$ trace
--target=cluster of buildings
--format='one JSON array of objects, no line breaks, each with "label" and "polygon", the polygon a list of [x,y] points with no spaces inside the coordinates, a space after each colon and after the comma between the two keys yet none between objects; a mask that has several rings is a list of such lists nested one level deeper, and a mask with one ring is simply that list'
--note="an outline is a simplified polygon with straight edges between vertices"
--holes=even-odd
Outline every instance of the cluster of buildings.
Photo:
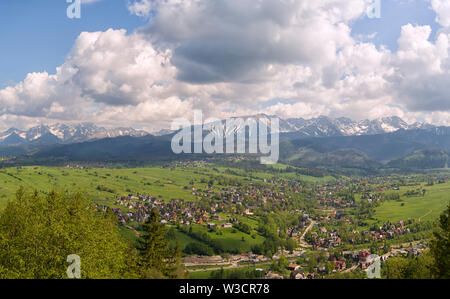
[{"label": "cluster of buildings", "polygon": [[[172,199],[168,202],[160,197],[153,197],[150,195],[135,195],[131,194],[116,199],[115,206],[112,210],[119,218],[120,223],[124,224],[131,222],[144,222],[154,207],[158,210],[163,221],[170,223],[186,225],[197,224],[206,224],[213,220],[218,221],[222,221],[217,213],[229,213],[237,215],[245,215],[249,216],[253,215],[258,208],[262,208],[268,202],[277,202],[279,206],[285,205],[290,197],[291,186],[286,182],[278,189],[270,188],[265,185],[261,185],[250,183],[248,185],[236,187],[223,187],[207,186],[204,190],[198,189],[193,185],[182,188],[196,197],[197,201],[190,202],[180,199]],[[228,227],[232,221],[229,221],[224,225]],[[106,209],[106,205],[98,208]],[[293,191],[299,192],[297,188]]]},{"label": "cluster of buildings", "polygon": [[321,227],[320,229],[321,233],[326,235],[326,237],[320,237],[318,233],[316,232],[312,232],[311,234],[313,249],[328,248],[332,248],[339,247],[342,243],[342,241],[338,234],[336,230],[332,232],[328,233],[325,227]]},{"label": "cluster of buildings", "polygon": [[365,233],[370,235],[374,240],[379,240],[392,239],[396,236],[406,234],[411,232],[409,228],[405,227],[405,224],[403,220],[396,223],[386,223],[376,231],[372,231]]}]

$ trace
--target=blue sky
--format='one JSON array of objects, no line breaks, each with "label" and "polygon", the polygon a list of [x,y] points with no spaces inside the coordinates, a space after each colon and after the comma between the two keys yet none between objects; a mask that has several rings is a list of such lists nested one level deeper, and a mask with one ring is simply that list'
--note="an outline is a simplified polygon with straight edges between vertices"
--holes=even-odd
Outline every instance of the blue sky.
[{"label": "blue sky", "polygon": [[110,28],[117,29],[123,28],[130,32],[145,24],[145,20],[136,16],[131,15],[127,9],[125,0],[105,0],[94,3],[82,5],[82,19],[69,19],[66,15],[67,4],[65,0],[28,0],[10,1],[0,1],[0,58],[0,88],[22,81],[27,73],[46,71],[53,74],[57,66],[62,64],[79,34],[84,31],[104,31]]},{"label": "blue sky", "polygon": [[369,35],[375,32],[378,33],[372,41],[374,43],[378,46],[385,45],[394,52],[397,48],[397,41],[400,35],[401,29],[402,26],[410,23],[414,25],[427,25],[431,26],[433,30],[432,39],[440,26],[435,22],[436,14],[433,10],[430,9],[430,2],[423,0],[381,0],[381,19],[375,19],[363,18],[356,21],[352,26],[352,32],[354,36],[361,34],[362,35]]},{"label": "blue sky", "polygon": [[[99,2],[82,5],[82,19],[68,19],[66,15],[67,4],[65,0],[23,0],[19,1],[0,1],[0,57],[4,57],[0,61],[0,89],[24,79],[27,73],[46,71],[53,74],[56,67],[62,64],[78,35],[84,31],[104,31],[109,28],[118,29],[124,28],[129,32],[146,24],[146,20],[130,14],[126,6],[126,0],[104,0]],[[385,45],[390,49],[395,51],[397,47],[397,40],[400,34],[401,26],[409,23],[421,25],[431,25],[435,34],[439,27],[435,21],[436,14],[429,8],[430,4],[424,0],[382,0],[382,19],[361,18],[352,24],[352,32],[353,36],[378,33],[372,41],[378,46]]]},{"label": "blue sky", "polygon": [[[225,118],[229,116],[264,113],[287,118],[299,117],[308,118],[324,115],[332,117],[348,117],[356,120],[371,119],[396,115],[411,123],[420,120],[432,123],[450,125],[450,99],[447,94],[450,81],[450,0],[381,0],[381,19],[369,19],[365,13],[366,0],[324,0],[319,2],[311,0],[266,0],[259,2],[252,0],[101,0],[82,5],[82,19],[69,19],[66,14],[69,4],[64,0],[0,1],[0,128],[16,127],[25,128],[37,123],[74,122],[88,121],[107,126],[137,126],[153,130],[168,128],[171,119],[189,114],[194,109],[201,109],[211,117]],[[401,35],[403,39],[399,53],[397,41]],[[64,68],[55,77],[56,68],[64,64]],[[140,34],[132,34],[138,28]]]}]

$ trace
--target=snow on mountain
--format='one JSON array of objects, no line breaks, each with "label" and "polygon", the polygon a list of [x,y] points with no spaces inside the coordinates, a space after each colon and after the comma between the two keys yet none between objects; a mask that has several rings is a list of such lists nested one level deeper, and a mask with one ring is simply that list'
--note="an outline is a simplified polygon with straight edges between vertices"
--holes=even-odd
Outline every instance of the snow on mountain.
[{"label": "snow on mountain", "polygon": [[396,132],[401,129],[407,130],[423,128],[431,128],[433,125],[418,123],[410,125],[398,117],[388,117],[372,120],[354,121],[348,118],[339,118],[335,119],[323,116],[307,120],[302,118],[296,119],[287,119],[288,122],[295,126],[295,129],[288,133],[300,132],[308,136],[326,137],[327,136],[348,136],[371,135]]},{"label": "snow on mountain", "polygon": [[37,126],[25,131],[12,128],[0,133],[0,144],[7,145],[34,142],[57,143],[69,143],[89,141],[94,139],[111,138],[122,136],[128,136],[141,137],[149,134],[144,131],[131,128],[113,128],[111,129],[100,127],[90,123],[83,123],[81,124],[72,124],[68,125],[64,124],[44,125]]},{"label": "snow on mountain", "polygon": [[[387,117],[372,120],[354,121],[348,118],[337,118],[337,119],[321,116],[317,118],[307,119],[300,118],[282,119],[275,116],[270,116],[262,114],[251,116],[245,116],[237,118],[231,118],[234,122],[233,128],[226,128],[226,121],[222,121],[222,126],[226,136],[237,132],[241,130],[245,127],[247,120],[251,118],[259,120],[268,125],[271,118],[279,118],[279,129],[280,133],[294,133],[299,136],[308,137],[352,136],[367,135],[372,135],[390,133],[400,130],[425,129],[434,127],[433,125],[421,123],[417,123],[410,125],[397,116]],[[212,131],[218,131],[214,127]]]},{"label": "snow on mountain", "polygon": [[[292,133],[296,134],[300,137],[319,137],[373,135],[377,134],[390,133],[400,130],[427,129],[435,128],[435,126],[424,123],[419,123],[409,124],[398,117],[388,117],[372,120],[354,121],[348,118],[330,118],[325,116],[309,119],[298,118],[284,119],[263,114],[233,118],[234,123],[232,128],[227,128],[226,121],[222,121],[222,128],[226,136],[239,132],[245,128],[249,119],[254,119],[259,120],[269,125],[271,119],[275,117],[279,119],[279,129],[280,133]],[[83,142],[96,139],[111,138],[122,136],[142,137],[149,134],[147,132],[130,128],[109,128],[99,127],[91,123],[83,123],[81,124],[66,124],[42,125],[34,127],[26,131],[12,128],[0,133],[0,145],[15,145],[33,142],[50,143],[70,143]],[[160,136],[173,133],[174,131],[166,130],[162,130],[156,135]],[[219,133],[218,127],[214,126],[211,131]]]}]

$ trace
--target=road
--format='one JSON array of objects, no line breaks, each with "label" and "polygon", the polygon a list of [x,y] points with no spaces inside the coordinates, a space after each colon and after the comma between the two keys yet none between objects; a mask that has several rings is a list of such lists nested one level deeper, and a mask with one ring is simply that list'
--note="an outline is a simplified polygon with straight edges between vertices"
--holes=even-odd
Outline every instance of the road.
[{"label": "road", "polygon": [[[260,262],[247,262],[243,264],[239,264],[238,262],[232,262],[225,265],[219,266],[221,265],[217,265],[217,267],[208,267],[188,270],[188,272],[198,272],[211,271],[215,271],[223,269],[234,269],[245,268],[262,266],[266,265],[270,265],[276,260],[280,257],[275,255],[273,260],[264,261]],[[291,256],[288,256],[287,259],[291,262],[296,260],[304,251],[300,252],[302,253],[295,254]]]},{"label": "road", "polygon": [[254,264],[256,268],[258,266],[269,265],[273,263],[274,262],[271,261],[267,262],[251,264],[238,265],[238,263],[232,263],[231,265],[224,267],[206,268],[188,270],[188,272],[192,273],[193,272],[217,271],[223,269],[231,269],[248,268],[253,266]]},{"label": "road", "polygon": [[306,235],[313,227],[316,223],[314,220],[311,220],[311,222],[308,227],[307,227],[305,231],[300,238],[300,240],[299,245],[303,247],[310,248],[313,246],[307,243],[306,243],[304,239]]}]

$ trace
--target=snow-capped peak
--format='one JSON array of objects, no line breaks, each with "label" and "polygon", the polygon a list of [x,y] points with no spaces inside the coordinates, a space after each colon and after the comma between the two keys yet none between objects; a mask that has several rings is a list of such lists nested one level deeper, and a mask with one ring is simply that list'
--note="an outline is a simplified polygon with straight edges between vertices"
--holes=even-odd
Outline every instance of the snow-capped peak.
[{"label": "snow-capped peak", "polygon": [[24,131],[12,128],[0,133],[0,144],[15,144],[31,142],[50,142],[69,143],[89,141],[94,139],[111,138],[122,136],[128,136],[141,137],[149,134],[147,132],[130,128],[109,128],[99,127],[91,123],[81,123],[79,124],[64,124],[42,125],[33,127],[26,131]]}]

